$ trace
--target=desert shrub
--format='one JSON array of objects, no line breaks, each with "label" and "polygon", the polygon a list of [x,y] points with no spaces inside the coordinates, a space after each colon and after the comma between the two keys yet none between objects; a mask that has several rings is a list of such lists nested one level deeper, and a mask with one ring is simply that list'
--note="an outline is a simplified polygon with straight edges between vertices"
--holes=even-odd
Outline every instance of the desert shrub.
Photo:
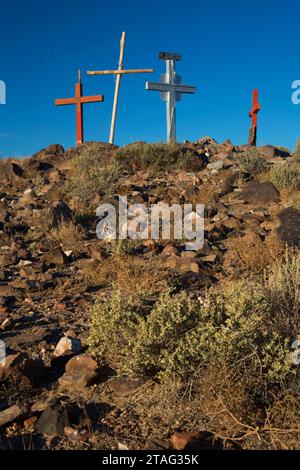
[{"label": "desert shrub", "polygon": [[293,157],[298,161],[300,161],[300,139],[298,139],[296,143],[296,148],[294,154],[293,152]]},{"label": "desert shrub", "polygon": [[300,190],[300,165],[297,163],[284,163],[280,164],[274,166],[271,170],[269,174],[270,181],[280,190],[287,188],[291,190]]},{"label": "desert shrub", "polygon": [[234,158],[238,164],[243,171],[248,173],[252,176],[255,176],[268,170],[270,165],[267,159],[259,154],[258,149],[251,149],[246,151],[241,154],[239,154]]},{"label": "desert shrub", "polygon": [[[177,376],[185,379],[190,378],[213,363],[225,362],[232,368],[236,368],[251,381],[260,387],[283,382],[293,374],[293,369],[290,356],[290,342],[293,338],[293,331],[284,324],[284,316],[290,315],[290,303],[285,292],[286,284],[276,266],[270,269],[269,275],[259,280],[252,279],[230,283],[220,290],[212,289],[203,303],[185,292],[174,295],[170,290],[163,292],[153,304],[149,303],[149,292],[141,292],[138,301],[133,301],[133,296],[126,296],[116,289],[105,302],[96,304],[92,310],[92,319],[89,343],[93,351],[108,362],[112,361],[120,371],[132,372],[148,376]],[[299,309],[298,297],[295,302],[294,309]],[[279,311],[277,294],[281,300]],[[290,277],[298,273],[288,273]],[[277,293],[273,292],[275,284]]]},{"label": "desert shrub", "polygon": [[74,158],[71,163],[71,171],[70,176],[65,185],[66,192],[73,198],[77,198],[82,202],[87,204],[99,194],[104,194],[109,195],[114,193],[116,183],[119,176],[119,168],[117,162],[114,158],[106,158],[100,147],[95,142],[82,148]]},{"label": "desert shrub", "polygon": [[57,228],[54,228],[50,231],[49,236],[51,239],[57,242],[62,246],[64,250],[72,250],[76,254],[80,253],[82,247],[82,243],[84,239],[86,234],[84,229],[79,225],[75,224],[72,220],[64,221],[66,220],[61,220],[61,221]]},{"label": "desert shrub", "polygon": [[161,143],[153,144],[138,143],[136,144],[131,144],[119,149],[116,153],[116,160],[121,167],[128,170],[131,168],[133,163],[142,169],[146,169],[150,173],[158,174],[167,170],[170,171],[173,169],[186,168],[190,168],[192,159],[195,159],[195,154],[187,149],[182,145],[174,143],[166,144]]}]

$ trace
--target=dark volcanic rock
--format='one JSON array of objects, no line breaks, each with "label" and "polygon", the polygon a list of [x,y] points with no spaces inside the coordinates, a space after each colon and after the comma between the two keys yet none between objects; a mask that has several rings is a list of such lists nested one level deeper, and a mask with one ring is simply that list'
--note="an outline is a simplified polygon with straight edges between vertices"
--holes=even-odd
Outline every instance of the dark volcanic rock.
[{"label": "dark volcanic rock", "polygon": [[69,426],[69,422],[68,415],[66,409],[62,406],[55,407],[57,408],[48,407],[42,414],[37,424],[37,432],[42,434],[51,436],[62,435],[64,434],[64,427]]},{"label": "dark volcanic rock", "polygon": [[57,227],[62,220],[67,221],[71,220],[73,215],[72,211],[66,203],[62,201],[55,203],[50,210],[51,210],[50,216],[51,220],[51,227]]},{"label": "dark volcanic rock", "polygon": [[277,233],[280,239],[287,244],[292,245],[300,246],[300,211],[292,207],[289,207],[279,212],[277,216],[281,224],[277,229]]},{"label": "dark volcanic rock", "polygon": [[268,204],[278,202],[279,198],[279,193],[273,183],[269,182],[264,182],[262,183],[251,181],[246,186],[242,192],[240,193],[239,198],[247,202],[251,203],[264,204]]},{"label": "dark volcanic rock", "polygon": [[48,156],[53,155],[57,156],[60,155],[64,154],[64,147],[59,144],[52,144],[47,147],[39,151],[35,154],[32,157],[32,158],[37,159],[42,159]]},{"label": "dark volcanic rock", "polygon": [[111,389],[113,390],[116,395],[121,396],[125,396],[133,394],[145,381],[143,378],[139,377],[130,377],[126,375],[121,375],[123,376],[113,378],[110,382],[109,384]]}]

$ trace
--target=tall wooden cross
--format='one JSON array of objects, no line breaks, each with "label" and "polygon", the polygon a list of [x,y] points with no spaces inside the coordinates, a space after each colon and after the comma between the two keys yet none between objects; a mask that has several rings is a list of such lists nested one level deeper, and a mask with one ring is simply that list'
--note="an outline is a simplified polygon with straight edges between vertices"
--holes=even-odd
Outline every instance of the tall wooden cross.
[{"label": "tall wooden cross", "polygon": [[261,105],[259,104],[258,93],[259,95],[258,89],[254,89],[253,94],[252,107],[249,113],[249,117],[251,118],[251,125],[249,135],[249,145],[254,146],[256,146],[257,138],[257,132],[258,118],[257,114],[261,109]]},{"label": "tall wooden cross", "polygon": [[161,75],[160,83],[146,82],[145,86],[146,90],[159,91],[162,100],[166,101],[167,119],[167,142],[176,142],[176,101],[180,101],[182,92],[192,94],[196,92],[196,88],[192,86],[186,86],[181,83],[181,77],[175,73],[175,61],[181,60],[181,55],[173,53],[160,52],[159,58],[166,62],[166,73]]},{"label": "tall wooden cross", "polygon": [[83,92],[81,80],[81,73],[79,69],[78,74],[78,81],[75,85],[75,97],[71,98],[59,99],[54,100],[56,106],[76,104],[76,144],[78,145],[82,143],[84,139],[83,138],[83,104],[88,103],[100,102],[104,101],[104,95],[87,96],[83,96]]},{"label": "tall wooden cross", "polygon": [[126,69],[128,70],[123,69],[123,63],[125,44],[126,33],[123,32],[121,37],[120,44],[120,48],[119,65],[117,70],[88,71],[87,72],[88,75],[105,75],[112,74],[117,76],[116,81],[114,98],[112,114],[111,127],[110,132],[109,143],[113,144],[114,141],[115,127],[117,111],[119,92],[121,79],[122,75],[126,74],[147,73],[152,73],[154,69]]}]

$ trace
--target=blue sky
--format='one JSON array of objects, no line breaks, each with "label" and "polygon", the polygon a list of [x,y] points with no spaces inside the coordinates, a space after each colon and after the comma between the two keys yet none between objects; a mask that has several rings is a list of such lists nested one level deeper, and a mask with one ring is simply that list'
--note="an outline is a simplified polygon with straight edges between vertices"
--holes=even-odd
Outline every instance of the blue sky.
[{"label": "blue sky", "polygon": [[126,76],[122,79],[115,142],[120,145],[141,140],[151,142],[166,140],[165,103],[160,100],[158,93],[145,90],[145,80],[157,81],[164,70],[164,63],[157,58],[160,50],[180,52],[183,58],[177,65],[177,73],[181,75],[185,84],[197,86],[197,95],[185,95],[177,108],[177,136],[179,141],[196,139],[209,134],[221,141],[230,138],[236,144],[246,143],[250,121],[248,116],[253,88],[259,87],[262,107],[259,117],[259,144],[269,143],[293,147],[300,134],[300,107],[291,103],[291,83],[300,78],[300,47],[299,34],[300,4],[298,0],[253,0],[249,3],[238,0],[217,0],[213,1],[191,0],[109,0],[0,0],[0,79],[7,83],[7,105],[0,105],[0,156],[27,156],[52,143],[60,143],[66,147],[73,146],[75,141],[75,110],[73,106],[54,107],[54,99],[73,96],[78,67],[82,69],[84,94],[105,94],[105,102],[85,105],[85,140],[108,141],[114,86],[113,76],[91,77],[86,75],[85,70],[116,68],[119,54],[119,42],[122,31],[127,33],[124,64],[126,68],[155,68],[154,74]]}]

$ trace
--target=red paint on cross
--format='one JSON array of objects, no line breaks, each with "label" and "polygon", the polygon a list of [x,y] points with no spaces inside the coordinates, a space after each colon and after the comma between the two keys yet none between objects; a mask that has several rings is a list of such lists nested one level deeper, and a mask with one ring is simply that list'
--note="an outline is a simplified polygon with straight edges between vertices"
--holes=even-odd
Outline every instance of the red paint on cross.
[{"label": "red paint on cross", "polygon": [[258,97],[259,93],[258,89],[255,89],[253,92],[252,107],[249,113],[249,117],[251,118],[252,122],[250,131],[249,144],[255,146],[256,144],[257,128],[258,123],[258,119],[257,115],[261,108]]},{"label": "red paint on cross", "polygon": [[84,141],[83,136],[83,104],[88,103],[100,102],[104,101],[104,96],[102,95],[87,96],[83,96],[83,92],[80,74],[79,70],[79,77],[78,81],[75,85],[75,97],[72,98],[58,99],[55,100],[55,105],[58,106],[76,104],[76,145],[80,144]]}]

